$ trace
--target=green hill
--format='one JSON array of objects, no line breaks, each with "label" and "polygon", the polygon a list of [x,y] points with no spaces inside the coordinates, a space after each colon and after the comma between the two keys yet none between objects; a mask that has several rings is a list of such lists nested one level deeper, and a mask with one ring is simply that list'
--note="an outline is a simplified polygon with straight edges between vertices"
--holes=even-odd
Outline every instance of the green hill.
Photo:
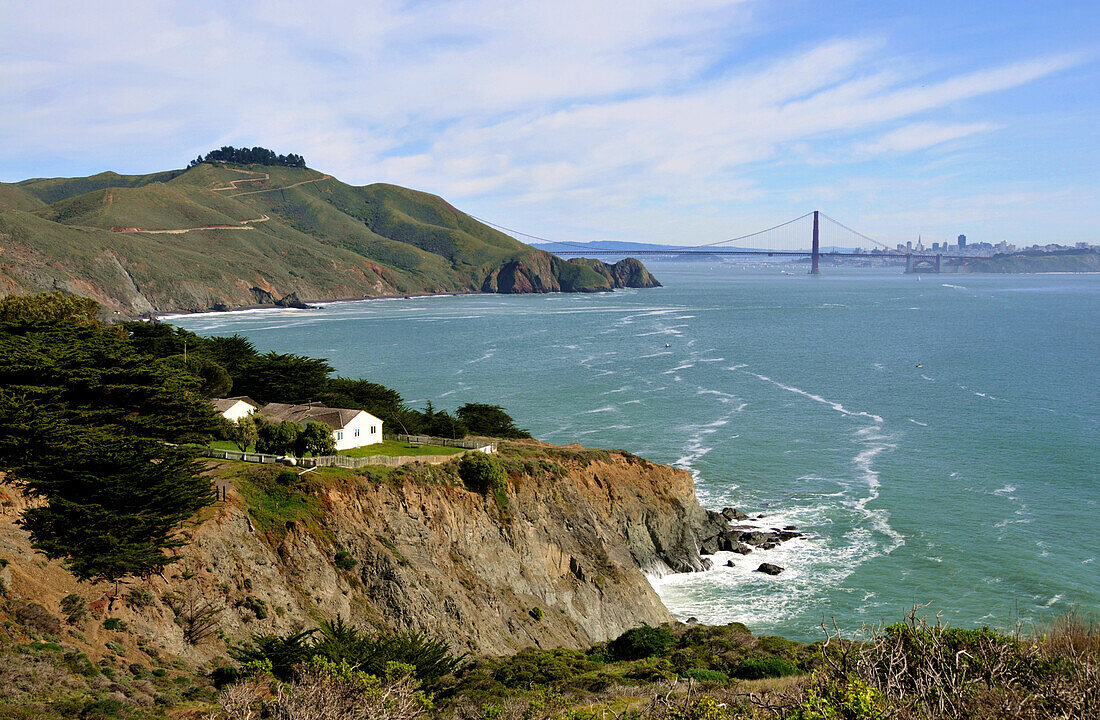
[{"label": "green hill", "polygon": [[383,183],[356,187],[309,168],[203,162],[185,170],[126,176],[108,172],[84,178],[35,179],[0,185],[0,294],[57,289],[93,298],[121,315],[236,308],[271,303],[291,295],[305,302],[429,293],[480,292],[588,292],[659,285],[634,259],[610,265],[594,260],[567,261],[524,244],[471,218],[437,196]]}]

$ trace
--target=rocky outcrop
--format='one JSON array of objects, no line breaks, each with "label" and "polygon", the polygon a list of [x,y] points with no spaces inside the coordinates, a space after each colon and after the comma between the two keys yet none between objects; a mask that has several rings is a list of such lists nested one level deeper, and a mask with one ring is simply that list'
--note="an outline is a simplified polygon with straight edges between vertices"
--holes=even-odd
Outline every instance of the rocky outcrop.
[{"label": "rocky outcrop", "polygon": [[[690,474],[624,453],[524,444],[506,447],[502,455],[510,471],[509,487],[501,499],[470,492],[457,483],[450,466],[410,466],[380,479],[343,473],[317,484],[309,502],[318,512],[307,518],[271,521],[279,502],[259,499],[249,474],[276,474],[279,470],[267,466],[211,462],[212,482],[228,488],[228,501],[207,509],[187,527],[180,560],[163,575],[137,583],[153,596],[139,607],[123,600],[95,605],[102,615],[75,629],[88,634],[103,621],[102,612],[119,617],[130,627],[129,644],[203,661],[224,655],[227,642],[245,640],[251,633],[289,632],[338,615],[369,627],[420,630],[447,639],[454,647],[497,654],[532,645],[585,647],[643,623],[654,625],[672,620],[645,575],[705,569],[711,563],[699,555],[700,539],[719,523],[697,504]],[[62,598],[73,592],[92,602],[114,588],[79,584],[56,562],[43,563],[16,522],[23,502],[13,488],[6,486],[8,514],[0,515],[0,549],[9,561],[10,593],[56,611]],[[217,610],[220,636],[210,635],[193,645],[184,638],[189,614],[206,605]]]}]

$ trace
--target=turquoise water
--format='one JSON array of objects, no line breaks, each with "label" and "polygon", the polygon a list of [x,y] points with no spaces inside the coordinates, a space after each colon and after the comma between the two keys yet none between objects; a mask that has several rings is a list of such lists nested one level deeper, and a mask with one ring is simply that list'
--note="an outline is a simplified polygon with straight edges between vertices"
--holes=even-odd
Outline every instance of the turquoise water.
[{"label": "turquoise water", "polygon": [[[1077,608],[1100,611],[1099,409],[1100,275],[904,276],[897,270],[831,270],[816,277],[703,263],[651,264],[664,288],[589,295],[435,297],[334,304],[315,311],[275,310],[178,317],[173,322],[202,334],[242,333],[262,349],[327,357],[340,373],[393,386],[410,402],[452,409],[469,400],[502,404],[538,438],[555,443],[620,448],[692,471],[701,503],[716,509],[729,505],[767,514],[766,525],[798,525],[809,536],[738,560],[738,567],[653,579],[672,612],[710,622],[742,621],[757,631],[815,640],[824,617],[845,627],[899,617],[915,603],[928,603],[954,624],[1009,626]],[[763,560],[787,568],[777,578],[751,572]]]}]

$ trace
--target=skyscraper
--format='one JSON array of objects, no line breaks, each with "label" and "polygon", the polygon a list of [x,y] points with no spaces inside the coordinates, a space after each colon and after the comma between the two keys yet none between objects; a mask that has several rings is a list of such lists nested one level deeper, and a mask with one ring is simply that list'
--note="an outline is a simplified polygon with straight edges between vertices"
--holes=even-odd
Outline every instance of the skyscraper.
[{"label": "skyscraper", "polygon": [[960,248],[966,248],[966,237],[964,234],[960,234],[957,239],[958,240],[958,244]]}]

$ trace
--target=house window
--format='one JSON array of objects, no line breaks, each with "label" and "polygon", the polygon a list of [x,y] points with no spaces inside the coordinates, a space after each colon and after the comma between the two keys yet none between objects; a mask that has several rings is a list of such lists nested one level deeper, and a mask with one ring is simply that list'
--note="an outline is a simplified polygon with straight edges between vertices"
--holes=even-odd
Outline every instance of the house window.
[{"label": "house window", "polygon": [[377,433],[377,429],[376,426],[371,426],[371,434],[375,434]]},{"label": "house window", "polygon": [[360,430],[359,428],[355,428],[354,431],[354,437],[359,437],[360,435]]},{"label": "house window", "polygon": [[343,440],[343,432],[341,431],[337,431],[336,436],[336,440],[339,441]]}]

